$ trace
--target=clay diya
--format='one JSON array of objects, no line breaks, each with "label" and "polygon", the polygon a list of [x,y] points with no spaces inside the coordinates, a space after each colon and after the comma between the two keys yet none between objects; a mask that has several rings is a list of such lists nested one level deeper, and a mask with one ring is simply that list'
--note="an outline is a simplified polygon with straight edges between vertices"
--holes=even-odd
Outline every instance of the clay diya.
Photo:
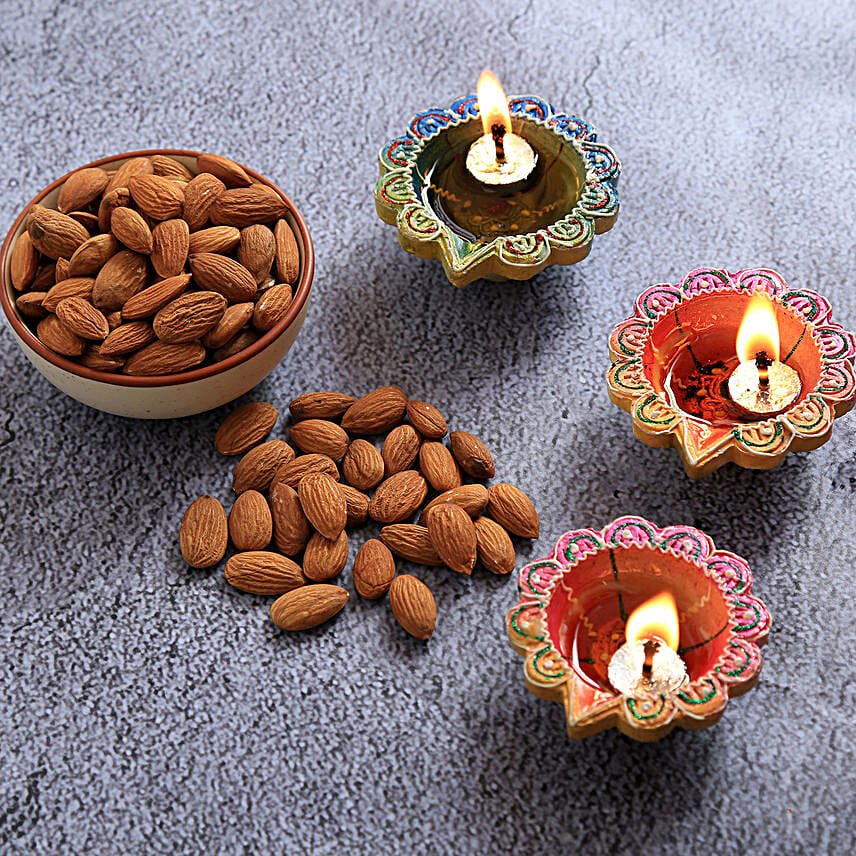
[{"label": "clay diya", "polygon": [[380,178],[375,187],[376,209],[382,220],[397,227],[402,248],[422,258],[440,258],[449,281],[461,287],[480,277],[491,280],[527,280],[550,264],[569,265],[588,255],[594,235],[609,230],[617,219],[620,164],[612,150],[598,141],[594,127],[578,116],[557,112],[553,106],[537,96],[519,96],[507,100],[497,81],[488,72],[479,80],[479,94],[458,98],[450,107],[419,112],[410,122],[406,133],[388,142],[380,151]]},{"label": "clay diya", "polygon": [[748,691],[756,685],[762,662],[759,646],[766,641],[772,619],[763,603],[751,594],[752,575],[747,561],[729,552],[716,549],[709,536],[690,526],[659,527],[641,517],[619,517],[602,530],[582,529],[563,534],[550,557],[528,564],[519,574],[519,601],[507,614],[506,625],[512,647],[524,657],[524,678],[528,689],[540,698],[563,702],[570,737],[583,738],[613,727],[634,739],[647,742],[662,738],[676,726],[693,729],[708,728],[720,719],[730,699]]},{"label": "clay diya", "polygon": [[657,284],[646,289],[636,300],[635,313],[614,328],[608,341],[612,363],[606,379],[611,400],[631,415],[635,435],[650,446],[679,448],[687,474],[698,479],[730,461],[747,468],[770,469],[780,464],[788,452],[816,449],[831,437],[834,420],[852,408],[856,392],[853,361],[856,351],[853,334],[832,321],[829,303],[820,294],[805,288],[789,288],[778,273],[764,268],[732,272],[716,269],[698,269],[676,284]]}]

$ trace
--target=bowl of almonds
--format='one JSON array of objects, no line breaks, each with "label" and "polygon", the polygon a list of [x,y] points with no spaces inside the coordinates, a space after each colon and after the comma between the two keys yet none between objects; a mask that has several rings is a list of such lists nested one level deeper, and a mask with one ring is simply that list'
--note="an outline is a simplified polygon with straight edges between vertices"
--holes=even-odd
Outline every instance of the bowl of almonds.
[{"label": "bowl of almonds", "polygon": [[194,414],[222,405],[252,388],[275,368],[292,345],[306,315],[314,268],[313,242],[301,213],[280,189],[254,171],[221,156],[182,150],[157,150],[114,155],[75,170],[41,191],[16,219],[0,251],[0,301],[15,338],[29,360],[50,383],[79,401],[106,412],[137,418],[171,418]]}]

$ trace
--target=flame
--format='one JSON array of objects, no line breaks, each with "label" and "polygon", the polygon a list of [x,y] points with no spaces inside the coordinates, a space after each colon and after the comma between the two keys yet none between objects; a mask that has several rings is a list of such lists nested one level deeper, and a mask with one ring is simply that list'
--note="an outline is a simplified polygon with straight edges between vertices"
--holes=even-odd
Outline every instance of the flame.
[{"label": "flame", "polygon": [[673,650],[677,650],[679,639],[679,628],[677,607],[673,596],[669,591],[664,591],[645,602],[632,612],[627,621],[625,630],[627,642],[632,642],[656,637],[664,642]]},{"label": "flame", "polygon": [[768,358],[778,361],[780,344],[778,327],[772,301],[765,295],[757,292],[751,299],[738,331],[736,347],[738,357],[742,363],[753,361],[759,352],[765,352]]},{"label": "flame", "polygon": [[484,134],[491,134],[491,129],[494,124],[502,124],[507,132],[511,132],[511,120],[506,95],[497,78],[488,70],[484,70],[479,77],[477,85],[477,97]]}]

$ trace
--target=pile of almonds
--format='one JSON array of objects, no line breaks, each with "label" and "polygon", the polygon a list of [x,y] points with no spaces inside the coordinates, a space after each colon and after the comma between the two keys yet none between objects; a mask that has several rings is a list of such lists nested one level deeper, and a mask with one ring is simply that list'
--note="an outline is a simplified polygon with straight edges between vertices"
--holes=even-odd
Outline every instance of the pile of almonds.
[{"label": "pile of almonds", "polygon": [[[339,613],[349,598],[348,590],[331,582],[346,568],[349,552],[347,529],[372,520],[382,525],[378,536],[362,544],[353,565],[353,583],[360,596],[374,600],[388,593],[392,612],[403,628],[418,639],[429,639],[435,627],[436,603],[431,590],[412,574],[396,574],[395,557],[426,566],[444,566],[469,576],[478,561],[493,574],[508,574],[515,568],[516,554],[510,535],[533,539],[540,533],[537,512],[527,496],[509,483],[480,484],[494,476],[494,462],[488,449],[478,438],[462,430],[450,433],[448,446],[442,442],[448,431],[446,420],[436,408],[424,401],[409,400],[398,386],[385,386],[358,398],[335,392],[307,393],[290,402],[292,446],[280,439],[265,440],[278,420],[278,410],[265,401],[238,406],[220,425],[214,446],[225,455],[243,455],[233,471],[233,488],[237,496],[228,518],[219,500],[204,495],[187,509],[180,527],[181,553],[190,566],[201,568],[215,566],[226,554],[229,539],[237,552],[226,561],[225,578],[239,590],[262,595],[279,595],[269,610],[276,625],[289,631],[311,628]],[[380,448],[365,438],[386,434]]]},{"label": "pile of almonds", "polygon": [[92,369],[142,376],[171,374],[214,363],[238,353],[275,326],[289,308],[300,269],[299,247],[285,216],[288,208],[279,194],[267,185],[254,182],[241,166],[225,158],[205,153],[197,158],[195,174],[177,159],[162,155],[132,158],[111,171],[98,167],[83,168],[70,175],[60,190],[56,210],[35,204],[28,213],[25,230],[13,246],[9,265],[12,286],[21,293],[15,302],[20,315],[34,323],[36,336],[47,348]]}]

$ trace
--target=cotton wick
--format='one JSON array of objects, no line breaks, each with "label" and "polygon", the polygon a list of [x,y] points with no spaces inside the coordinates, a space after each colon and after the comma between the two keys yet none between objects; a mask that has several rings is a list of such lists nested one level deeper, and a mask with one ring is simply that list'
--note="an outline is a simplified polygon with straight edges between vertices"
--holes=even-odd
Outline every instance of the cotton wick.
[{"label": "cotton wick", "polygon": [[496,123],[491,126],[491,131],[496,153],[496,160],[499,164],[505,162],[504,138],[506,131],[504,124],[500,123]]},{"label": "cotton wick", "polygon": [[652,677],[653,667],[653,659],[660,646],[658,641],[654,640],[644,640],[644,661],[642,669],[642,675],[645,680],[650,681]]},{"label": "cotton wick", "polygon": [[773,361],[769,359],[765,351],[761,351],[756,354],[755,361],[759,377],[759,385],[762,390],[767,390],[769,387],[769,368]]}]

